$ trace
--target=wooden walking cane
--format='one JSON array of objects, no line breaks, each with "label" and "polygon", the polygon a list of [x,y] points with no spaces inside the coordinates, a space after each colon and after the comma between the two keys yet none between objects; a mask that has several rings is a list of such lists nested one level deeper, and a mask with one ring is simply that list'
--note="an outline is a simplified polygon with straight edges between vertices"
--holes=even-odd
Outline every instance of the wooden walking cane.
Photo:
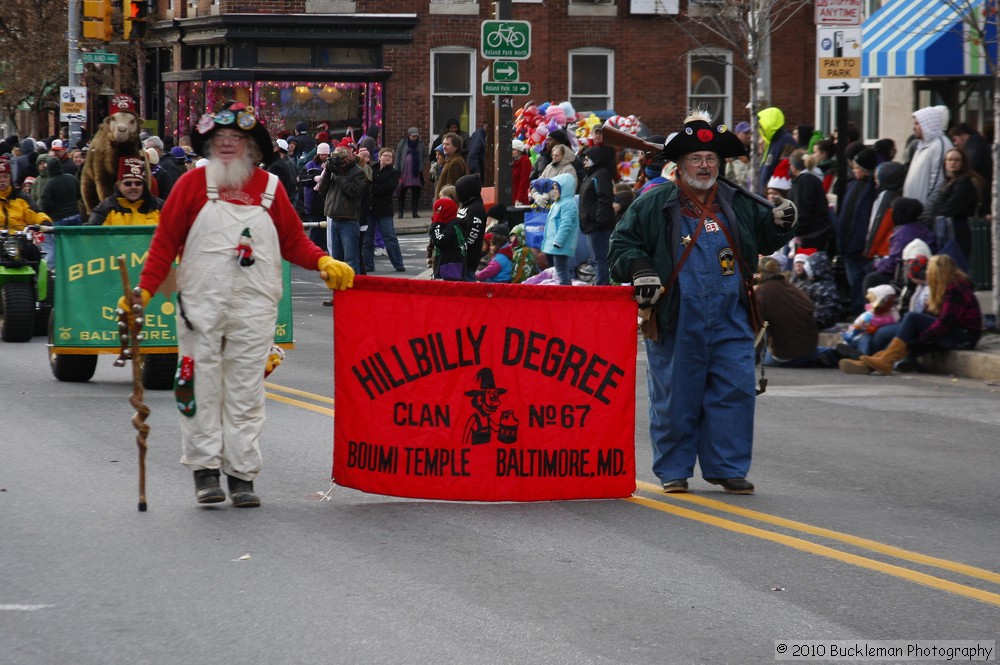
[{"label": "wooden walking cane", "polygon": [[150,428],[145,422],[150,412],[149,407],[142,402],[143,392],[141,373],[141,352],[140,345],[145,335],[141,332],[144,321],[144,310],[142,292],[140,287],[131,288],[126,263],[126,256],[122,255],[116,258],[122,281],[125,302],[130,304],[129,310],[117,308],[121,353],[114,362],[114,366],[123,367],[128,360],[132,360],[133,389],[128,401],[136,410],[131,419],[133,427],[137,430],[136,441],[139,452],[138,462],[139,476],[139,497],[138,510],[144,513],[147,509],[145,490],[145,459],[148,448],[146,439]]}]

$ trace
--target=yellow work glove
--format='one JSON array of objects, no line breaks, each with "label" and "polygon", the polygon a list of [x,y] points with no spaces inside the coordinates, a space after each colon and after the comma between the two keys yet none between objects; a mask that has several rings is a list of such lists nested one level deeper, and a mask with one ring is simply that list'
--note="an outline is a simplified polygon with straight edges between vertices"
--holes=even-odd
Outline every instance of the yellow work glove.
[{"label": "yellow work glove", "polygon": [[353,287],[354,276],[355,274],[352,268],[346,263],[337,260],[329,256],[324,256],[319,259],[317,267],[320,272],[320,276],[331,290],[343,290]]},{"label": "yellow work glove", "polygon": [[[131,311],[131,301],[127,301],[124,295],[119,298],[117,305],[118,308],[125,311]],[[143,310],[145,311],[152,297],[151,293],[145,289],[141,289],[142,296]]]},{"label": "yellow work glove", "polygon": [[282,362],[285,356],[284,351],[279,347],[275,345],[272,345],[265,366],[265,378],[267,378]]}]

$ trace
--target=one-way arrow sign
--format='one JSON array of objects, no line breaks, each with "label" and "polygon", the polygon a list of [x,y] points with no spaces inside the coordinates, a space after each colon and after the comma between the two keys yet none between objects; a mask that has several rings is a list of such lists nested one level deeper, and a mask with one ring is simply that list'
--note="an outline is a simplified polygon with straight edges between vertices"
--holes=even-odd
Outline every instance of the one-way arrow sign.
[{"label": "one-way arrow sign", "polygon": [[848,82],[844,81],[838,85],[827,86],[826,89],[828,91],[839,91],[845,93],[852,88]]},{"label": "one-way arrow sign", "polygon": [[516,61],[501,61],[492,62],[492,79],[497,82],[506,82],[517,81],[519,77],[519,63]]}]

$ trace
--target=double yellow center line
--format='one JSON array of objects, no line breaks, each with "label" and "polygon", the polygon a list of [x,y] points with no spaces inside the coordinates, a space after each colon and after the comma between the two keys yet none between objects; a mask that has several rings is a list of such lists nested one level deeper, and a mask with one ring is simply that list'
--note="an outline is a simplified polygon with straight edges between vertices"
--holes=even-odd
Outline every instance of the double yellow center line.
[{"label": "double yellow center line", "polygon": [[[720,528],[784,545],[791,548],[836,560],[970,598],[1000,607],[1000,595],[900,566],[849,553],[797,537],[771,531],[714,515],[685,508],[663,500],[655,500],[639,496],[634,496],[624,500],[650,508]],[[984,581],[1000,584],[1000,574],[984,569],[903,549],[875,541],[732,505],[724,502],[690,494],[671,494],[668,500],[676,500],[790,530],[824,538],[906,561],[963,575]],[[666,499],[660,486],[637,480],[637,489],[655,493]]]},{"label": "double yellow center line", "polygon": [[[896,547],[879,542],[745,508],[692,494],[663,495],[660,486],[637,480],[637,490],[657,495],[656,500],[637,494],[623,500],[642,506],[730,531],[780,544],[790,548],[882,573],[1000,607],[1000,594],[979,589],[915,570],[843,551],[794,536],[788,535],[679,505],[675,502],[685,503],[706,510],[727,514],[794,532],[806,534],[915,564],[965,576],[1000,585],[1000,574],[984,569]],[[313,393],[266,382],[267,398],[329,416],[334,417],[334,399]]]}]

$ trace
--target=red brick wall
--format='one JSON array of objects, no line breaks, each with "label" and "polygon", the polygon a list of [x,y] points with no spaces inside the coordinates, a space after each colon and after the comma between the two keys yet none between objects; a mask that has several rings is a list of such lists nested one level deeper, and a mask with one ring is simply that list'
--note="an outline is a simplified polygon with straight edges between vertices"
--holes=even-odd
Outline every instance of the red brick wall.
[{"label": "red brick wall", "polygon": [[[628,0],[620,0],[616,17],[568,16],[566,0],[548,0],[543,4],[513,4],[513,18],[532,22],[532,57],[520,63],[521,80],[531,82],[532,101],[565,101],[568,91],[568,51],[575,48],[592,47],[612,49],[615,54],[615,108],[619,113],[638,115],[654,132],[667,134],[679,125],[686,111],[687,55],[693,44],[675,22],[686,17],[633,16],[628,13]],[[427,0],[399,0],[393,4],[392,12],[404,13],[415,12],[421,18],[411,45],[386,47],[384,64],[396,72],[387,84],[387,136],[401,136],[407,127],[416,124],[426,133],[429,128],[430,49],[442,46],[463,46],[479,51],[480,21],[494,17],[482,2],[479,15],[453,15],[429,14]],[[809,7],[803,9],[772,38],[772,92],[769,102],[783,109],[790,125],[811,124],[814,116],[815,52],[815,32]],[[733,116],[740,121],[749,97],[749,83],[743,74],[733,71]],[[357,12],[385,12],[383,0],[357,0]],[[480,97],[477,101],[477,115],[482,118],[492,115],[493,98]],[[703,31],[705,45],[725,46]],[[490,61],[477,57],[476,72],[488,67]],[[529,98],[515,97],[515,108],[522,106]]]}]

